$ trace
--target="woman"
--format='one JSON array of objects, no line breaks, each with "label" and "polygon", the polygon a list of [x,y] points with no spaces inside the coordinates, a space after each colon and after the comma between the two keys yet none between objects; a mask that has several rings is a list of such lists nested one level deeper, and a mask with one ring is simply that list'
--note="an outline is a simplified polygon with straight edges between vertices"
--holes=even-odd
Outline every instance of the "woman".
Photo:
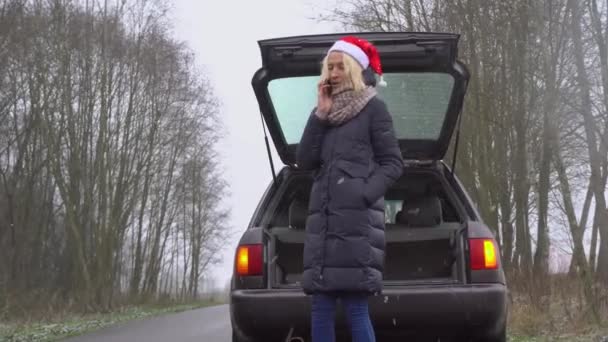
[{"label": "woman", "polygon": [[384,193],[402,174],[403,162],[390,115],[384,102],[376,97],[375,80],[368,67],[382,75],[379,57],[374,46],[365,40],[354,37],[347,37],[336,42],[329,51],[323,62],[321,81],[318,85],[318,102],[308,121],[297,151],[297,164],[301,169],[315,170],[315,179],[311,191],[304,252],[303,290],[312,296],[312,342],[334,341],[334,316],[337,298],[341,300],[347,314],[354,342],[376,341],[368,310],[368,296],[381,292],[385,242],[384,231]]}]

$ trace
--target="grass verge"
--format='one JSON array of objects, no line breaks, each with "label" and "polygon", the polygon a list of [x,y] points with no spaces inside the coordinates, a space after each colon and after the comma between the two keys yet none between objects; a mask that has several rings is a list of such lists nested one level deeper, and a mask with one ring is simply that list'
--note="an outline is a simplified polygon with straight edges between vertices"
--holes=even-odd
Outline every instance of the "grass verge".
[{"label": "grass verge", "polygon": [[128,306],[112,312],[81,315],[71,315],[54,320],[43,322],[18,322],[6,323],[0,322],[0,341],[5,342],[44,342],[59,341],[65,338],[79,335],[91,332],[106,327],[125,322],[164,314],[181,312],[208,306],[222,304],[218,302],[206,301],[192,303],[175,305],[150,305]]},{"label": "grass verge", "polygon": [[597,309],[597,315],[593,315],[588,299],[584,296],[583,284],[579,279],[566,275],[554,275],[544,281],[537,287],[533,286],[534,282],[523,279],[512,278],[510,285],[509,321],[508,326],[510,342],[608,342],[608,292],[600,286],[594,289],[595,293],[593,299]]},{"label": "grass verge", "polygon": [[608,342],[608,336],[604,333],[598,331],[598,332],[581,335],[546,336],[510,336],[508,339],[509,342]]}]

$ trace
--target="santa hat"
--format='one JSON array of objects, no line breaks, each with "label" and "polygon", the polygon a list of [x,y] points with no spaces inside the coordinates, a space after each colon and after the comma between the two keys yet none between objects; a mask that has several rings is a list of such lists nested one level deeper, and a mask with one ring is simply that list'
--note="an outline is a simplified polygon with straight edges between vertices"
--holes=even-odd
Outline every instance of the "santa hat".
[{"label": "santa hat", "polygon": [[335,42],[328,52],[328,54],[333,51],[339,51],[347,54],[357,61],[365,71],[369,66],[374,72],[380,76],[380,82],[377,84],[381,86],[386,86],[386,82],[384,81],[381,63],[379,54],[375,46],[367,40],[353,36],[347,36]]}]

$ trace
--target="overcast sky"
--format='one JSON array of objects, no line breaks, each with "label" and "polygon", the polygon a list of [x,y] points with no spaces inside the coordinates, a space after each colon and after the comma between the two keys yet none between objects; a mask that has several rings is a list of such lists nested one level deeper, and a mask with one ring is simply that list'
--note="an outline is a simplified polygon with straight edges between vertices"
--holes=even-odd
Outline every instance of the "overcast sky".
[{"label": "overcast sky", "polygon": [[[218,1],[202,0],[175,0],[173,13],[176,37],[185,41],[196,53],[198,62],[214,85],[217,97],[222,102],[221,113],[227,136],[219,145],[225,172],[225,178],[230,184],[231,196],[226,203],[233,209],[230,225],[234,228],[235,233],[226,246],[223,254],[224,262],[213,269],[213,274],[221,287],[230,279],[234,249],[253,212],[258,201],[272,178],[264,142],[258,106],[251,85],[251,78],[261,64],[257,41],[262,39],[305,34],[330,33],[340,29],[337,25],[309,20],[314,14],[311,5],[327,6],[323,0],[222,0]],[[283,166],[273,149],[276,170]]]}]

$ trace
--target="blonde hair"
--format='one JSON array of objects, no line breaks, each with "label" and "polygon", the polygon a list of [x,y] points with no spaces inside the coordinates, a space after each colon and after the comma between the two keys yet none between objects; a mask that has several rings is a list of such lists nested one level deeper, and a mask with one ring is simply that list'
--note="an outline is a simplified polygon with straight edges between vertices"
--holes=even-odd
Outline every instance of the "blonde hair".
[{"label": "blonde hair", "polygon": [[[363,70],[360,64],[353,58],[349,55],[342,52],[345,75],[346,75],[346,81],[350,81],[355,91],[360,91],[366,88],[363,76]],[[328,60],[329,54],[323,60],[322,64],[321,79],[329,79],[330,73],[328,67]]]}]

